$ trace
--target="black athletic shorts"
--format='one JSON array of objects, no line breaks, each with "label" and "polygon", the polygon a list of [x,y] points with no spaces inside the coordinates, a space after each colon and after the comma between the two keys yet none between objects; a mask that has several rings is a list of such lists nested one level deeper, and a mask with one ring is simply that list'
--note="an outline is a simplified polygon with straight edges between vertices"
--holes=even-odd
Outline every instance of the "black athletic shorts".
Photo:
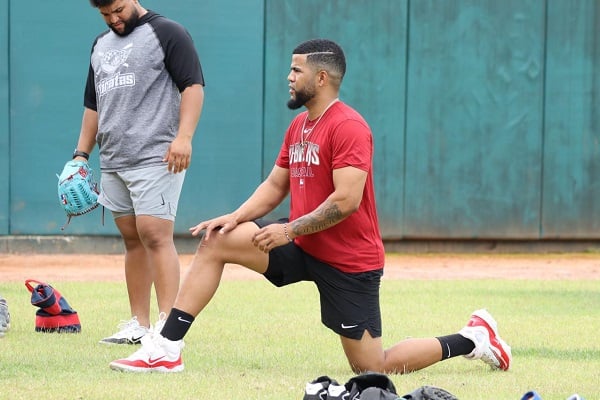
[{"label": "black athletic shorts", "polygon": [[[293,242],[289,244],[275,248],[269,252],[269,264],[264,276],[276,286],[280,287],[302,281],[311,281],[315,283],[320,294],[321,320],[324,325],[338,334],[345,337],[360,340],[366,329],[373,338],[382,336],[382,328],[379,298],[380,281],[383,274],[383,269],[359,273],[346,273],[318,260],[305,252]],[[259,219],[254,221],[260,228],[276,222]]]}]

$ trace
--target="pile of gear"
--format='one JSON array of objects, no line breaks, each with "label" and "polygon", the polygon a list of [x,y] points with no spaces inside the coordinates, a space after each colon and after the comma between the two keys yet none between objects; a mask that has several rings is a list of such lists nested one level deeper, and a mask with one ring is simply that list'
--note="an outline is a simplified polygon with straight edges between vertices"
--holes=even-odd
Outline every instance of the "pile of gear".
[{"label": "pile of gear", "polygon": [[443,389],[432,386],[423,386],[403,396],[399,396],[393,383],[387,375],[378,373],[369,372],[355,376],[342,385],[335,380],[327,376],[321,376],[306,384],[305,392],[303,400],[458,400],[456,396]]},{"label": "pile of gear", "polygon": [[[399,396],[393,383],[388,376],[378,373],[369,372],[355,376],[343,385],[327,376],[321,376],[306,384],[303,400],[459,400],[456,396],[441,388],[433,386],[422,386],[411,392],[402,396]],[[541,396],[535,391],[529,391],[522,396],[520,400],[542,400]],[[577,394],[573,394],[565,400],[585,400]]]}]

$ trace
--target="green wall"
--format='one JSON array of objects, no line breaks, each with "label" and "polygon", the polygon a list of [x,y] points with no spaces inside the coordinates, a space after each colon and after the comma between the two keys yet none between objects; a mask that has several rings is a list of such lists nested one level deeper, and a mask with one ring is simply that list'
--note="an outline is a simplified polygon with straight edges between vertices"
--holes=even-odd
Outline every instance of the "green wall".
[{"label": "green wall", "polygon": [[547,35],[547,63],[545,97],[544,155],[543,159],[544,177],[542,192],[544,200],[541,212],[542,218],[541,237],[576,238],[599,237],[600,228],[600,40],[597,32],[600,27],[600,2],[592,0],[586,1],[553,1],[548,3],[548,26],[552,26]]},{"label": "green wall", "polygon": [[10,172],[9,167],[10,152],[9,149],[10,144],[9,137],[9,42],[9,10],[7,5],[0,3],[0,37],[0,235],[9,232],[10,197],[9,184],[10,184],[9,177]]},{"label": "green wall", "polygon": [[431,0],[411,2],[406,143],[406,194],[404,233],[409,236],[467,238],[492,237],[508,238],[512,237],[533,238],[538,236],[540,221],[542,155],[545,3],[538,0],[466,1]]},{"label": "green wall", "polygon": [[[595,38],[600,18],[600,3],[594,0],[451,0],[233,0],[173,1],[143,0],[142,5],[183,23],[194,37],[207,81],[205,109],[194,140],[193,159],[182,194],[176,229],[186,235],[188,227],[205,218],[231,210],[244,200],[272,167],[284,131],[295,112],[286,109],[287,83],[291,51],[300,41],[315,37],[330,37],[345,48],[349,67],[340,97],[360,111],[371,125],[375,139],[375,178],[382,232],[387,239],[416,238],[463,239],[491,238],[506,239],[600,238],[600,207],[594,199],[600,198],[600,131],[598,65],[600,61],[600,41]],[[19,0],[0,3],[0,218],[0,234],[58,234],[65,219],[56,197],[56,177],[76,143],[81,119],[83,90],[91,42],[105,27],[97,11],[86,1],[31,5]],[[108,212],[102,226],[100,210],[73,220],[67,234],[116,234]],[[285,215],[287,203],[274,212],[274,216]],[[97,156],[94,152],[91,165],[97,170]]]}]

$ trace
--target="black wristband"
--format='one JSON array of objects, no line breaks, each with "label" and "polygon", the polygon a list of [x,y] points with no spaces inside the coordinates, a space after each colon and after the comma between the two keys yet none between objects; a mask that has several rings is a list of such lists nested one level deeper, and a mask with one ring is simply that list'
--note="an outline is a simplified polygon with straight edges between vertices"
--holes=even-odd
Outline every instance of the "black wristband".
[{"label": "black wristband", "polygon": [[86,159],[87,160],[89,160],[89,154],[85,152],[75,149],[73,153],[73,158],[78,157],[82,157]]}]

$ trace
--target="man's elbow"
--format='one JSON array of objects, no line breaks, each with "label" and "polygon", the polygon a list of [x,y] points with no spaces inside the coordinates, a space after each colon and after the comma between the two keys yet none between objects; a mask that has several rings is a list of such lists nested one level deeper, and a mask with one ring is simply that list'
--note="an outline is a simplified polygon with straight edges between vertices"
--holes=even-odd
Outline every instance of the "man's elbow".
[{"label": "man's elbow", "polygon": [[360,198],[358,201],[356,201],[348,202],[348,203],[345,208],[344,216],[347,217],[356,212],[360,208],[361,200]]}]

